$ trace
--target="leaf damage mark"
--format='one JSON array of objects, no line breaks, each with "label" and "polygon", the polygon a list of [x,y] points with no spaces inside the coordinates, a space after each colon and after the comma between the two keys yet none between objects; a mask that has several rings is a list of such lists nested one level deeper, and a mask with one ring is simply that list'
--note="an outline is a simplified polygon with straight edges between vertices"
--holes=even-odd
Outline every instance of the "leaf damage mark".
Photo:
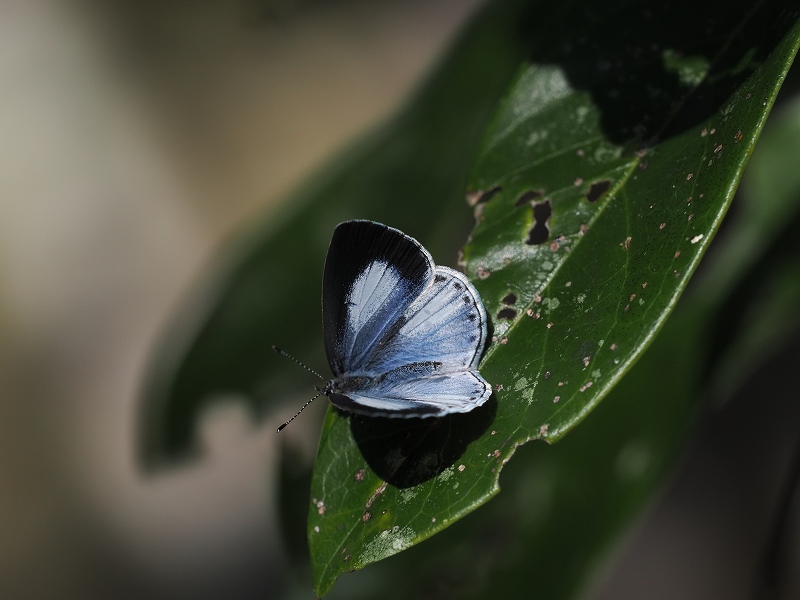
[{"label": "leaf damage mark", "polygon": [[609,189],[611,184],[610,180],[602,180],[592,184],[586,194],[586,198],[589,203],[594,203],[602,197]]},{"label": "leaf damage mark", "polygon": [[547,241],[550,235],[550,231],[547,224],[552,214],[552,205],[550,199],[536,203],[532,206],[534,221],[533,225],[529,231],[526,244],[531,245],[539,245]]},{"label": "leaf damage mark", "polygon": [[387,486],[387,482],[383,481],[381,485],[377,489],[370,497],[365,504],[365,508],[370,508],[379,495],[381,495],[385,490]]},{"label": "leaf damage mark", "polygon": [[486,190],[478,190],[466,193],[466,200],[469,206],[474,207],[480,204],[488,202],[493,197],[503,189],[500,185],[496,185]]},{"label": "leaf damage mark", "polygon": [[515,207],[519,207],[524,205],[537,199],[543,196],[543,191],[539,190],[529,190],[522,193],[519,197],[515,203]]},{"label": "leaf damage mark", "polygon": [[518,312],[514,308],[506,307],[502,309],[497,313],[497,318],[500,319],[512,320],[516,318]]},{"label": "leaf damage mark", "polygon": [[504,304],[508,305],[512,305],[516,304],[517,300],[517,295],[513,292],[508,294],[500,301]]}]

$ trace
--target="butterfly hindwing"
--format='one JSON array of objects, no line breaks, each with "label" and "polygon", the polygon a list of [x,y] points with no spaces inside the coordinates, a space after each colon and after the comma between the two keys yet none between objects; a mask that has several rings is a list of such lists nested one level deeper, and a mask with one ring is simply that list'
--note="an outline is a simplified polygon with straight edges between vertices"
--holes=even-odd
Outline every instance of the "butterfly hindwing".
[{"label": "butterfly hindwing", "polygon": [[383,373],[408,364],[430,361],[441,363],[451,370],[477,367],[485,341],[487,328],[485,311],[475,288],[462,273],[446,267],[436,267],[435,277],[431,283],[403,313],[391,328],[387,330],[370,358],[363,367],[366,373]]},{"label": "butterfly hindwing", "polygon": [[477,371],[471,369],[451,371],[439,363],[418,363],[398,368],[380,377],[366,381],[351,380],[344,385],[351,388],[330,395],[331,402],[337,407],[356,413],[372,416],[395,417],[428,417],[467,412],[484,403],[491,396],[492,388]]}]

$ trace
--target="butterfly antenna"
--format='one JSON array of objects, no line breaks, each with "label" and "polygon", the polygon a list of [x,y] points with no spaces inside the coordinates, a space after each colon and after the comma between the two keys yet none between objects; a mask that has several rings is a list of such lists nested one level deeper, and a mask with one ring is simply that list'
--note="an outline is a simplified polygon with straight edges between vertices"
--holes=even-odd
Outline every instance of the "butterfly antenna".
[{"label": "butterfly antenna", "polygon": [[300,366],[318,377],[324,381],[326,381],[325,378],[293,356],[274,345],[271,347],[279,354],[291,360]]},{"label": "butterfly antenna", "polygon": [[280,432],[282,430],[292,421],[312,402],[324,393],[321,391],[312,398],[304,404],[301,408],[294,416],[277,428],[277,432]]}]

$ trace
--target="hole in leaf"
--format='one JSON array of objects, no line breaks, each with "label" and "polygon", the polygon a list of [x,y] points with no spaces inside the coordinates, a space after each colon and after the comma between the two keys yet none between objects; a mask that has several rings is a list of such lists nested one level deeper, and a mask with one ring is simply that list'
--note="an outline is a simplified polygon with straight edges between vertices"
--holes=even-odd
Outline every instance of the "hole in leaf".
[{"label": "hole in leaf", "polygon": [[521,194],[515,203],[515,206],[518,207],[528,203],[543,195],[543,191],[534,190],[530,190]]},{"label": "hole in leaf", "polygon": [[517,301],[517,295],[513,293],[509,293],[502,299],[502,303],[508,305],[514,305]]},{"label": "hole in leaf", "polygon": [[467,203],[471,206],[475,206],[487,202],[503,188],[499,185],[495,185],[487,190],[479,190],[467,193],[466,197]]},{"label": "hole in leaf", "polygon": [[497,315],[498,319],[503,319],[512,320],[517,317],[517,312],[514,308],[507,307],[500,310]]},{"label": "hole in leaf", "polygon": [[547,241],[549,237],[550,233],[547,223],[552,214],[552,206],[550,200],[546,200],[543,202],[537,203],[533,205],[533,209],[534,223],[529,232],[526,243],[530,245],[538,245]]},{"label": "hole in leaf", "polygon": [[596,182],[591,185],[586,195],[587,200],[591,203],[595,202],[610,188],[611,182],[608,180],[601,180],[603,181]]}]

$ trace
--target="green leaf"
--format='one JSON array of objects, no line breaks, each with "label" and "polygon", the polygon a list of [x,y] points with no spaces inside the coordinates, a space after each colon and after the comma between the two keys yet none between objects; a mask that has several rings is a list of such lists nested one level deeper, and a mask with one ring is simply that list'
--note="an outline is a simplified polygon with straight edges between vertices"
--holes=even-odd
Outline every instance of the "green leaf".
[{"label": "green leaf", "polygon": [[703,319],[695,301],[676,314],[641,360],[585,421],[556,445],[533,443],[520,449],[502,473],[502,493],[478,513],[455,524],[432,539],[365,572],[344,577],[332,590],[329,598],[384,598],[388,600],[423,597],[431,590],[437,590],[436,598],[525,598],[534,588],[537,596],[551,600],[571,598],[584,588],[617,538],[668,473],[697,411],[698,378],[705,352]]},{"label": "green leaf", "polygon": [[[727,7],[717,23],[693,22],[679,6],[644,7],[615,3],[592,15],[592,31],[604,32],[602,37],[588,36],[569,6],[542,15],[531,61],[524,65],[487,129],[469,182],[470,198],[477,203],[478,224],[464,252],[464,265],[479,289],[495,328],[480,370],[496,388],[496,401],[483,409],[431,423],[366,421],[328,410],[312,484],[309,536],[317,594],[325,594],[339,574],[395,554],[440,531],[497,494],[499,472],[519,445],[536,438],[555,442],[585,417],[640,356],[664,322],[721,222],[774,98],[798,47],[796,16],[788,18],[772,5],[743,10]],[[586,522],[585,536],[597,544],[608,538],[599,523]],[[635,497],[613,492],[611,499],[632,502]],[[662,419],[667,438],[676,430]],[[668,457],[667,444],[657,451]],[[625,20],[617,18],[624,5]]]},{"label": "green leaf", "polygon": [[[449,590],[438,597],[480,598],[485,597],[522,597],[534,582],[539,596],[551,599],[574,597],[586,584],[587,575],[596,570],[608,550],[671,468],[675,455],[679,453],[707,383],[704,373],[712,341],[708,333],[717,326],[710,317],[721,309],[708,298],[725,299],[719,292],[718,262],[679,304],[663,331],[626,376],[576,430],[555,445],[529,444],[520,450],[502,474],[502,494],[473,518],[461,520],[429,541],[371,568],[369,577],[347,576],[331,590],[330,598],[373,598],[379,594],[387,600],[416,597],[431,589]],[[779,147],[786,153],[794,116],[789,112],[768,123],[766,131],[744,178],[750,182],[736,222],[712,247],[716,261],[728,261],[727,257],[742,255],[737,247],[755,236],[770,240],[781,238],[787,224],[776,219],[751,218],[761,194],[751,197],[753,181],[762,179],[758,172]],[[763,271],[780,255],[764,247],[752,261],[736,261],[723,269],[732,280],[747,279],[748,270]],[[798,211],[797,197],[785,193],[774,208],[783,212],[791,227]],[[731,298],[742,299],[738,286],[727,290]],[[783,254],[787,266],[796,255]],[[798,317],[795,303],[792,322]]]},{"label": "green leaf", "polygon": [[[476,515],[460,521],[425,543],[359,573],[341,579],[328,597],[398,599],[424,596],[426,590],[439,590],[437,597],[479,598],[490,597],[525,597],[535,581],[536,595],[553,600],[577,596],[607,557],[611,548],[672,467],[708,387],[708,361],[722,343],[710,334],[727,324],[730,329],[732,315],[722,309],[729,297],[733,304],[762,294],[742,294],[742,289],[760,289],[736,282],[750,282],[748,274],[768,271],[777,260],[797,273],[797,242],[787,248],[785,242],[798,237],[783,234],[797,223],[800,195],[780,177],[778,184],[789,192],[767,202],[770,209],[782,213],[784,220],[753,215],[762,209],[763,187],[773,181],[760,170],[771,166],[777,154],[793,156],[793,125],[800,114],[800,102],[795,101],[776,118],[771,118],[746,172],[735,222],[712,246],[714,268],[693,281],[693,289],[681,298],[675,311],[651,347],[584,422],[556,445],[530,444],[519,450],[501,476],[502,493]],[[735,352],[750,339],[746,333],[722,345]],[[741,244],[753,251],[752,259],[731,261],[729,257],[742,257]],[[781,240],[773,245],[749,246],[752,239]],[[785,323],[798,322],[798,303]],[[722,291],[720,272],[729,283]],[[722,313],[718,324],[713,317]]]}]

